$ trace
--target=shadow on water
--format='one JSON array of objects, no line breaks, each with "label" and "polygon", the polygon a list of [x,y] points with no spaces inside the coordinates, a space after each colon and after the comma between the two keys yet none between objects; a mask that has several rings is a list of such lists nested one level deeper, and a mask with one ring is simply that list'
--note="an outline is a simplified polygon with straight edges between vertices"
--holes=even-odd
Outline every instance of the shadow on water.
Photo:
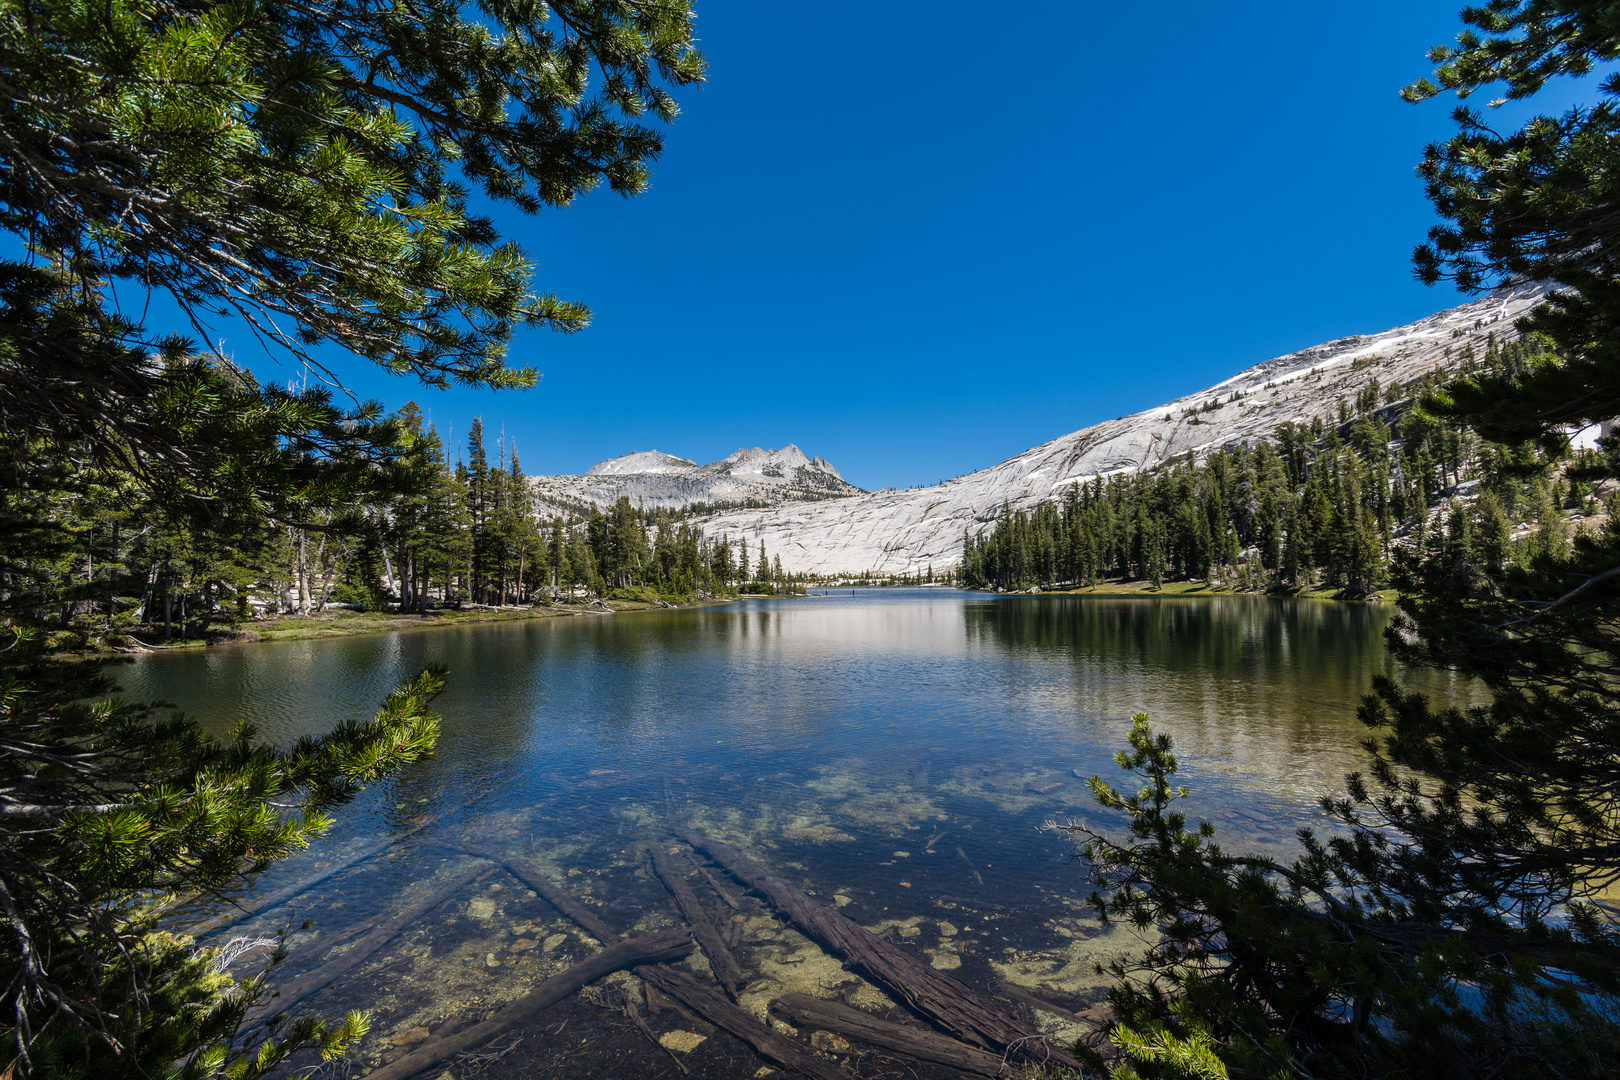
[{"label": "shadow on water", "polygon": [[[1090,966],[1131,944],[1088,919],[1082,871],[1032,828],[1046,817],[1095,816],[1082,778],[1111,772],[1132,712],[1144,710],[1176,737],[1195,804],[1231,844],[1286,854],[1295,827],[1319,823],[1314,801],[1358,763],[1355,703],[1373,674],[1389,669],[1380,640],[1388,609],[1247,597],[1181,598],[1001,597],[931,589],[859,591],[853,596],[523,622],[144,657],[124,679],[128,695],[171,699],[218,731],[247,718],[277,742],[371,711],[391,685],[434,660],[452,668],[436,757],[344,808],[332,839],[264,876],[244,902],[326,873],[333,876],[230,931],[316,924],[294,935],[288,975],[316,966],[345,928],[402,911],[466,864],[469,849],[525,859],[625,933],[673,925],[675,917],[643,854],[676,821],[730,844],[938,968],[983,989],[1005,982],[1059,995],[1074,1008],[1095,1000],[1100,982]],[[378,1010],[356,1071],[404,1052],[414,1039],[481,1015],[593,951],[586,936],[520,882],[498,870],[438,906],[307,1004],[328,1017],[355,1006]],[[544,1013],[498,1061],[490,1054],[449,1064],[453,1077],[676,1075],[669,1053],[647,1041],[621,1009],[626,994],[645,1005],[633,975],[617,975]],[[893,1004],[726,879],[737,909],[692,876],[750,976],[740,1004],[763,1019],[770,1000],[795,991],[883,1010]],[[752,1077],[763,1064],[741,1043],[675,1011],[648,1018],[654,1030],[706,1036],[682,1060],[695,1076]],[[873,1058],[859,1065],[863,1075],[908,1075],[902,1066]],[[1080,1030],[1039,1011],[1032,1018],[1066,1039]],[[175,917],[189,925],[219,914],[201,904]],[[382,838],[399,841],[349,866],[345,862]]]}]

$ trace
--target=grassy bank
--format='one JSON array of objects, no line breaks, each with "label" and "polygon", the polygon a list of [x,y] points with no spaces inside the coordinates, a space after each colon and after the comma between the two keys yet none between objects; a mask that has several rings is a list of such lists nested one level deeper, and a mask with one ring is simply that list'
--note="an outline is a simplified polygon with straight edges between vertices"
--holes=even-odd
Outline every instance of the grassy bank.
[{"label": "grassy bank", "polygon": [[[1296,598],[1346,600],[1336,589],[1257,592],[1236,587],[1213,586],[1204,581],[1168,582],[1156,587],[1149,582],[1109,582],[1094,586],[1060,589],[1042,589],[1044,595],[1122,595],[1122,596],[1284,596]],[[1370,596],[1377,595],[1378,602],[1393,603],[1399,595],[1395,589],[1380,589],[1376,594],[1369,594],[1369,599],[1357,602],[1371,602]]]},{"label": "grassy bank", "polygon": [[[214,628],[205,637],[163,640],[161,626],[122,629],[110,634],[78,629],[57,631],[51,635],[50,648],[59,653],[137,652],[160,649],[193,649],[258,642],[307,640],[406,630],[419,630],[484,623],[581,616],[600,616],[622,611],[650,610],[661,606],[650,602],[607,600],[605,609],[580,603],[529,607],[436,609],[422,615],[336,609],[304,616],[281,616],[242,622],[236,626]],[[704,600],[672,605],[676,607],[698,606],[728,601]]]}]

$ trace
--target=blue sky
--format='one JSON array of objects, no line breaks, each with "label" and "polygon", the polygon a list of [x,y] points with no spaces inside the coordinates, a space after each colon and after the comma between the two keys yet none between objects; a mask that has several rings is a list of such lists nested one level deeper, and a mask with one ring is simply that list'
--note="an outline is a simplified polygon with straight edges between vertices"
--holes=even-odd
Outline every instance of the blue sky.
[{"label": "blue sky", "polygon": [[[1347,334],[1380,330],[1460,302],[1454,291],[1413,282],[1407,257],[1433,219],[1413,170],[1425,143],[1449,134],[1450,99],[1410,107],[1396,91],[1427,71],[1425,49],[1455,36],[1457,2],[1365,0],[1355,5],[1035,3],[996,10],[952,1],[803,5],[737,0],[697,0],[697,32],[711,65],[707,85],[685,95],[648,193],[630,202],[604,191],[542,216],[497,215],[535,260],[537,288],[591,304],[595,324],[578,336],[526,332],[511,355],[545,374],[526,394],[430,390],[347,363],[341,370],[354,389],[394,406],[414,398],[461,441],[472,416],[516,439],[527,472],[576,472],[617,453],[652,448],[708,462],[741,446],[798,444],[865,488],[925,484],[984,467],[1053,437],[1197,390],[1265,358]],[[229,344],[263,377],[277,372],[247,339]],[[1544,93],[1539,109],[1562,109],[1569,89]]]}]

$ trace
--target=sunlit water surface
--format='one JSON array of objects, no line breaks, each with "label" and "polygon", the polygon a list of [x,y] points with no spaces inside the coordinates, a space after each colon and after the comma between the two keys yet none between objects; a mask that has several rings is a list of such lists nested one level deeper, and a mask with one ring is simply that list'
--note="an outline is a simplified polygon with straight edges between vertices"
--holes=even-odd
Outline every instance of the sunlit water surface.
[{"label": "sunlit water surface", "polygon": [[[170,700],[221,733],[245,719],[277,743],[370,714],[390,687],[436,661],[452,671],[437,755],[340,810],[330,839],[262,876],[242,903],[320,874],[381,837],[402,840],[228,932],[293,929],[288,977],[326,958],[322,937],[407,907],[479,850],[523,857],[628,933],[674,923],[666,892],[646,868],[646,845],[672,845],[665,826],[677,822],[727,842],[951,974],[987,990],[1002,982],[1037,988],[1082,1010],[1103,983],[1091,966],[1133,943],[1087,918],[1083,870],[1035,826],[1051,818],[1119,824],[1096,810],[1083,778],[1114,775],[1132,712],[1144,711],[1175,737],[1192,812],[1216,823],[1225,844],[1286,855],[1298,827],[1323,825],[1315,802],[1360,763],[1355,705],[1375,674],[1394,671],[1380,638],[1389,608],[1256,598],[997,597],[939,589],[904,589],[655,612],[594,615],[145,656],[121,677],[127,696]],[[422,1033],[480,1017],[592,951],[592,942],[520,883],[498,871],[449,899],[309,1003],[320,1016],[371,1007],[378,1019],[350,1066],[357,1076]],[[674,1063],[618,1010],[639,984],[622,974],[561,1005],[482,1056],[448,1064],[456,1078],[676,1073]],[[740,1003],[761,1017],[772,997],[799,991],[882,1009],[884,1000],[727,880],[742,910],[722,906],[702,877],[692,877],[752,980]],[[764,1063],[733,1039],[668,1010],[650,1018],[655,1034],[681,1029],[710,1037],[682,1059],[695,1076],[753,1076]],[[1442,697],[1459,691],[1435,672],[1405,676]],[[866,1059],[862,1075],[907,1075],[902,1065]],[[176,914],[179,926],[217,914],[218,906],[195,905]],[[1039,1010],[1031,1018],[1061,1036],[1074,1032]]]}]

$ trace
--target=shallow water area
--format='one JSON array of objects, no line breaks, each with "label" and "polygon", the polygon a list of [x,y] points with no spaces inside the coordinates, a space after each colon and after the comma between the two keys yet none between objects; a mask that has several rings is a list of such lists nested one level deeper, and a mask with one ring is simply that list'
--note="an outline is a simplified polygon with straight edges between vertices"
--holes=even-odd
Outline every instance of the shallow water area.
[{"label": "shallow water area", "polygon": [[[712,863],[704,876],[667,830],[674,823],[724,842],[939,969],[983,990],[1025,986],[1077,1012],[1096,1001],[1103,981],[1091,967],[1134,943],[1089,919],[1083,872],[1037,824],[1074,815],[1102,825],[1084,778],[1112,775],[1134,711],[1175,735],[1192,812],[1216,823],[1226,844],[1286,855],[1297,827],[1322,824],[1314,803],[1360,761],[1354,707],[1373,675],[1390,670],[1380,636],[1389,608],[1260,598],[1000,597],[942,589],[876,589],[670,611],[594,615],[141,657],[121,678],[128,697],[169,699],[221,732],[244,718],[278,742],[371,713],[389,687],[435,661],[452,670],[436,757],[342,808],[332,837],[263,877],[242,903],[330,875],[219,936],[292,928],[282,982],[355,946],[344,930],[405,911],[466,868],[488,864],[490,873],[457,889],[304,1005],[323,1017],[362,1007],[378,1014],[351,1067],[355,1076],[453,1025],[474,1022],[600,946],[492,859],[521,859],[626,935],[676,924],[676,916],[644,853],[651,843],[669,852],[734,948],[747,979],[738,1004],[768,1023],[773,999],[800,992],[882,1012],[894,1003],[789,926]],[[496,1044],[427,1071],[425,1077],[663,1075],[753,1077],[766,1063],[740,1042],[671,1008],[644,1017],[657,1046],[624,1011],[626,998],[648,1011],[637,977],[620,973],[559,1004]],[[862,1075],[930,1075],[882,1055],[850,1055],[824,1038],[815,1044]],[[1079,1031],[1062,1016],[1010,998],[1000,1003],[1064,1039]],[[221,911],[199,904],[176,914],[177,925],[198,925]],[[1447,696],[1459,690],[1433,673],[1418,683]],[[709,978],[700,953],[683,964]]]}]

